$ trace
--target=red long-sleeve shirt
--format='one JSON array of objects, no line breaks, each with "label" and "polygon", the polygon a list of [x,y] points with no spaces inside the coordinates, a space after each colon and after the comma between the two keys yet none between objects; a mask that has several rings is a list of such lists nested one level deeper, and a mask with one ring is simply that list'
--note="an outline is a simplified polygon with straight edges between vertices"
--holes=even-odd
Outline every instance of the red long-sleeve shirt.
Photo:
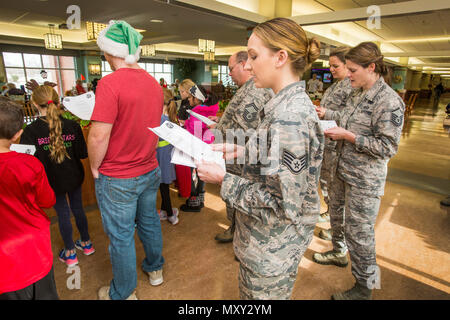
[{"label": "red long-sleeve shirt", "polygon": [[50,220],[41,208],[51,208],[56,202],[54,192],[50,186],[43,166],[38,159],[30,155],[12,152],[0,153],[0,293],[15,291],[26,287],[41,279],[49,273],[53,263],[50,234]]}]

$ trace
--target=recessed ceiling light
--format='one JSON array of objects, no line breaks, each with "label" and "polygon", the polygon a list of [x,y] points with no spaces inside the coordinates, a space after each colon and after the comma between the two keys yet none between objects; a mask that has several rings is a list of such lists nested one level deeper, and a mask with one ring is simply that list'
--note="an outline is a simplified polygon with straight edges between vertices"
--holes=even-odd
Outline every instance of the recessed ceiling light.
[{"label": "recessed ceiling light", "polygon": [[160,23],[165,22],[163,20],[155,19],[151,19],[150,22],[156,23]]}]

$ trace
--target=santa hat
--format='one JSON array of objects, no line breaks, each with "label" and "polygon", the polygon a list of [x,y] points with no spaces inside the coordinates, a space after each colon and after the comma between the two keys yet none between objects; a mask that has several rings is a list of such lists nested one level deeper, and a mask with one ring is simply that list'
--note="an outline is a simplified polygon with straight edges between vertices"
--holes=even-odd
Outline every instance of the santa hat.
[{"label": "santa hat", "polygon": [[140,52],[141,50],[139,46],[141,39],[142,41],[143,36],[125,21],[115,21],[111,20],[107,28],[103,29],[99,34],[97,41],[97,44],[101,50],[115,57],[124,58],[127,64],[132,64],[138,61],[140,57]]}]

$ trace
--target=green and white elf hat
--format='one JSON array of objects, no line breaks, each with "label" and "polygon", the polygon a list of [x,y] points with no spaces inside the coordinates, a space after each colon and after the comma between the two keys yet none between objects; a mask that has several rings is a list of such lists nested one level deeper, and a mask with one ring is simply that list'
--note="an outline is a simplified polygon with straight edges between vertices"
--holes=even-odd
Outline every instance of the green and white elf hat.
[{"label": "green and white elf hat", "polygon": [[140,53],[141,49],[139,45],[143,37],[141,34],[125,21],[115,21],[111,20],[107,28],[103,29],[99,34],[97,41],[97,44],[101,50],[115,57],[124,58],[127,64],[132,64],[138,61],[140,57]]}]

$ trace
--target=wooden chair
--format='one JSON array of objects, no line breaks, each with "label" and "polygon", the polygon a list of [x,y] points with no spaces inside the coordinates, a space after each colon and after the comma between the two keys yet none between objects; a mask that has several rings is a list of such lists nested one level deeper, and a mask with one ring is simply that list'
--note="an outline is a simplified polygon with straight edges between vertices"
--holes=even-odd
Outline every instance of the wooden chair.
[{"label": "wooden chair", "polygon": [[25,103],[23,107],[24,113],[24,119],[25,123],[29,124],[37,118],[37,115],[35,110],[30,101],[29,103]]},{"label": "wooden chair", "polygon": [[405,108],[405,112],[407,116],[410,116],[413,108],[418,97],[419,93],[415,93],[411,95]]}]

